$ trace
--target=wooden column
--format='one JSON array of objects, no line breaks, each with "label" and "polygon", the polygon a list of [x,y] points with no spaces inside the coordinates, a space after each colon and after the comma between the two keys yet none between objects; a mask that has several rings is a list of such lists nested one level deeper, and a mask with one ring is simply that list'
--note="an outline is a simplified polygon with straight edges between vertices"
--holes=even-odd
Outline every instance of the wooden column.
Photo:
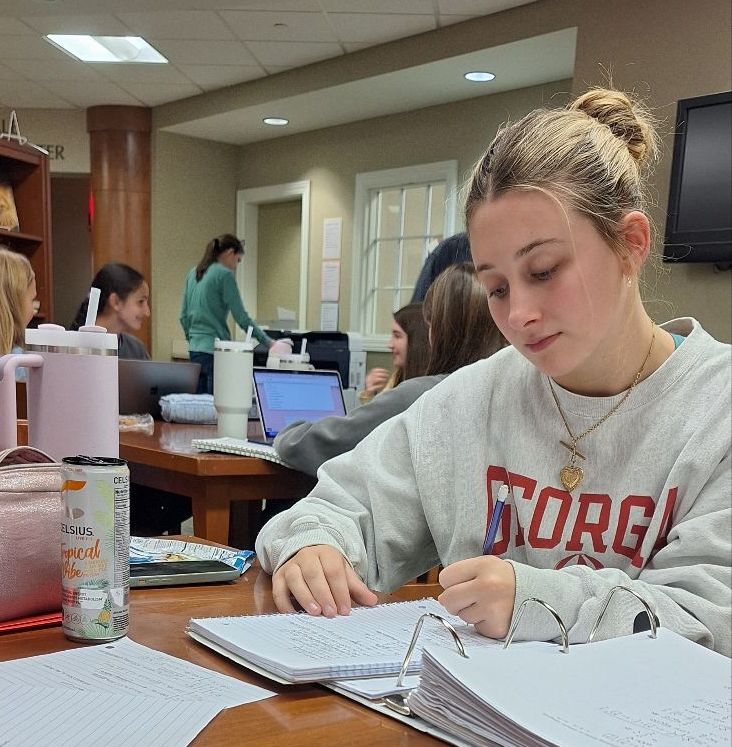
[{"label": "wooden column", "polygon": [[[91,234],[94,273],[107,262],[113,261],[128,264],[142,273],[150,285],[151,215],[151,109],[143,107],[121,106],[96,106],[87,109],[87,130],[90,134],[91,187],[94,204],[94,212]],[[150,325],[148,321],[137,334],[150,351],[151,347]]]}]

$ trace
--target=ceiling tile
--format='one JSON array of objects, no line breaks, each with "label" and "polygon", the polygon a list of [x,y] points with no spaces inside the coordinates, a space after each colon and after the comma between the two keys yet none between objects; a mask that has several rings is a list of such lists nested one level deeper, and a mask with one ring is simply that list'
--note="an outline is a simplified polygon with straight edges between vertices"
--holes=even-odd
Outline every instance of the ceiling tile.
[{"label": "ceiling tile", "polygon": [[217,13],[210,11],[191,11],[171,11],[140,13],[120,13],[119,16],[134,32],[143,36],[149,41],[152,36],[157,39],[228,40],[235,38]]},{"label": "ceiling tile", "polygon": [[330,13],[335,12],[370,13],[387,14],[393,13],[402,14],[415,14],[434,15],[434,5],[433,0],[400,0],[396,2],[392,0],[369,0],[368,4],[361,0],[320,0],[324,10]]},{"label": "ceiling tile", "polygon": [[231,66],[209,65],[180,65],[179,68],[182,73],[195,83],[206,90],[212,90],[266,76],[266,72],[260,66]]},{"label": "ceiling tile", "polygon": [[14,81],[0,81],[0,105],[4,105],[14,109],[31,108],[58,108],[63,109],[74,108],[74,105],[39,85],[27,80],[18,80]]},{"label": "ceiling tile", "polygon": [[28,59],[57,61],[70,59],[68,55],[40,36],[32,36],[8,37],[3,36],[0,45],[0,53],[3,59]]},{"label": "ceiling tile", "polygon": [[69,81],[58,81],[53,84],[53,90],[77,107],[82,108],[99,105],[125,105],[140,106],[143,102],[130,94],[115,84],[108,81],[88,81],[82,86]]},{"label": "ceiling tile", "polygon": [[148,106],[154,106],[189,97],[202,93],[202,89],[191,83],[188,84],[162,85],[143,83],[126,83],[123,84],[124,89]]},{"label": "ceiling tile", "polygon": [[180,64],[246,65],[257,65],[257,61],[249,52],[241,41],[210,41],[156,40],[148,40],[168,59],[173,63]]},{"label": "ceiling tile", "polygon": [[33,34],[34,30],[20,20],[15,18],[5,17],[0,17],[0,36],[9,35],[24,35]]},{"label": "ceiling tile", "polygon": [[18,73],[5,65],[0,64],[0,80],[18,80]]},{"label": "ceiling tile", "polygon": [[95,79],[99,79],[98,75],[90,66],[70,58],[50,62],[43,60],[22,60],[6,59],[5,64],[11,69],[27,78],[37,81],[54,81],[61,80],[86,82]]},{"label": "ceiling tile", "polygon": [[433,17],[425,15],[410,15],[388,14],[379,15],[369,14],[341,13],[328,14],[339,38],[343,42],[356,42],[379,43],[424,32],[435,29],[436,25]]},{"label": "ceiling tile", "polygon": [[336,36],[323,13],[283,12],[225,11],[221,11],[221,16],[229,25],[235,34],[242,40],[269,41],[298,41],[321,42],[337,42]]},{"label": "ceiling tile", "polygon": [[342,50],[339,44],[295,42],[248,42],[247,46],[260,63],[266,67],[272,65],[293,67],[310,63],[337,56],[342,54]]},{"label": "ceiling tile", "polygon": [[189,82],[174,65],[166,64],[112,63],[94,63],[89,66],[106,79],[118,82],[148,82],[157,85],[169,83],[173,84],[178,83],[184,84]]},{"label": "ceiling tile", "polygon": [[24,22],[42,34],[79,34],[102,35],[128,35],[130,31],[126,26],[112,15],[70,15],[64,16],[31,16],[23,18]]}]

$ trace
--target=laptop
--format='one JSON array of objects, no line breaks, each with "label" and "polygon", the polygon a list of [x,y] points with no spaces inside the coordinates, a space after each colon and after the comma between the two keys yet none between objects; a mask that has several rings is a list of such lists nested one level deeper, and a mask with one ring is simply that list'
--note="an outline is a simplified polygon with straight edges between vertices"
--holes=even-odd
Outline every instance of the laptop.
[{"label": "laptop", "polygon": [[254,387],[263,436],[266,443],[271,444],[281,429],[296,421],[305,421],[314,422],[330,416],[344,416],[346,411],[340,377],[338,371],[320,370],[294,370],[259,368],[254,367],[253,371]]},{"label": "laptop", "polygon": [[119,359],[119,413],[123,415],[141,413],[150,413],[156,420],[161,416],[159,402],[160,397],[174,393],[196,393],[201,364],[186,362],[166,362],[146,360]]}]

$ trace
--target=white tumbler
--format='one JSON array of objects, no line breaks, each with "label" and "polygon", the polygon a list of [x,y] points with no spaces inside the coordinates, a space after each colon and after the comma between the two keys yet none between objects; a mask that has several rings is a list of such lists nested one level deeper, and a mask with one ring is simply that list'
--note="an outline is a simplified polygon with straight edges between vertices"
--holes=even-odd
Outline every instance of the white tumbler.
[{"label": "white tumbler", "polygon": [[248,415],[252,401],[253,352],[256,342],[228,341],[216,339],[214,347],[214,403],[217,413],[218,437],[231,437],[247,440]]}]

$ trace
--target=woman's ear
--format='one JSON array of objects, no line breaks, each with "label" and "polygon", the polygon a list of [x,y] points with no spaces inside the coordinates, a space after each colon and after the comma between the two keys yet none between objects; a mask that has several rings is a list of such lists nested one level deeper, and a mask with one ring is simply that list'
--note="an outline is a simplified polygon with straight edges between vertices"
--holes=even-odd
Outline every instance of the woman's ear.
[{"label": "woman's ear", "polygon": [[619,223],[619,233],[628,251],[625,261],[628,265],[627,270],[630,275],[638,275],[649,254],[651,246],[651,235],[650,222],[647,216],[642,211],[631,211],[622,218]]},{"label": "woman's ear", "polygon": [[116,292],[112,292],[108,297],[107,301],[107,305],[113,310],[118,311],[122,305],[122,302],[119,296]]}]

